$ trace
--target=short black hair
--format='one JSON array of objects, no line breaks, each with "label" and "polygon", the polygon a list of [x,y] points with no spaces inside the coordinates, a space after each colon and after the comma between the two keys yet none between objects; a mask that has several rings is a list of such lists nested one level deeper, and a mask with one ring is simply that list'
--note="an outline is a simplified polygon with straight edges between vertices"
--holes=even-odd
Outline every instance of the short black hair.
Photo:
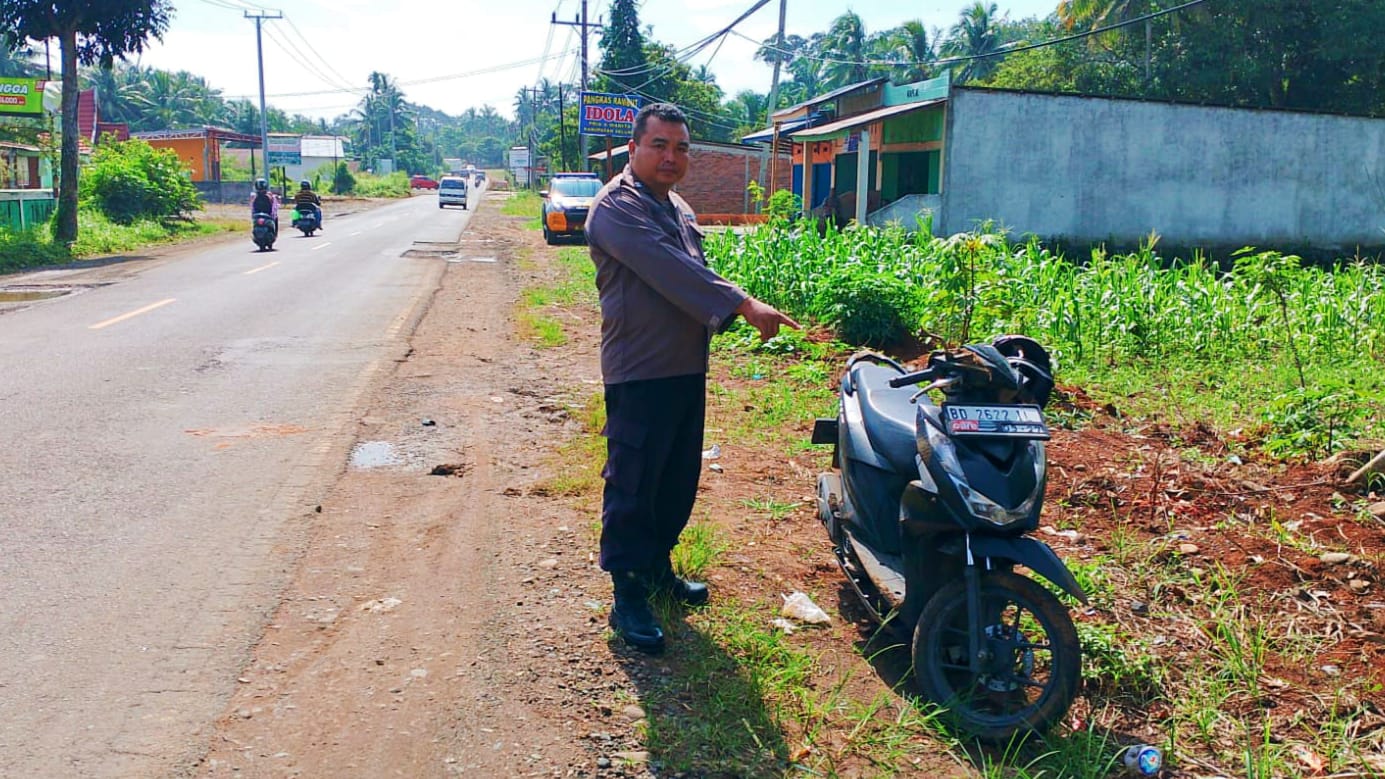
[{"label": "short black hair", "polygon": [[687,126],[688,122],[685,114],[675,104],[663,102],[645,104],[638,113],[635,119],[632,135],[633,140],[638,143],[647,126],[649,118],[653,117],[665,122],[680,124]]}]

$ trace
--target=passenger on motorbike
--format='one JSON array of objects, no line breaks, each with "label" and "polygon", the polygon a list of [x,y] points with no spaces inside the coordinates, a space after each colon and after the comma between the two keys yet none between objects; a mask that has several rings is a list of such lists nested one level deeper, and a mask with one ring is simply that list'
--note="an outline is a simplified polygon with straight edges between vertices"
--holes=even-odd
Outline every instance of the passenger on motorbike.
[{"label": "passenger on motorbike", "polygon": [[254,184],[254,190],[250,202],[252,216],[257,213],[266,213],[271,216],[277,233],[279,210],[279,200],[277,195],[269,189],[268,182],[264,179],[257,179]]}]

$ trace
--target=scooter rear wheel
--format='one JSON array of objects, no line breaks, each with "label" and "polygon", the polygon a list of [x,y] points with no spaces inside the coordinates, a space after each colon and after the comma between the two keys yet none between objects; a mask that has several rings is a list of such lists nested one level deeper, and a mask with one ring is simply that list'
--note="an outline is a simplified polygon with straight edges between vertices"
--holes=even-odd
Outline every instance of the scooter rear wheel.
[{"label": "scooter rear wheel", "polygon": [[990,743],[1005,743],[1047,730],[1067,712],[1077,692],[1080,680],[1081,650],[1074,625],[1066,608],[1052,593],[1034,581],[1014,573],[997,571],[981,575],[982,626],[985,636],[981,643],[990,658],[979,674],[969,668],[970,645],[965,580],[955,580],[939,590],[923,608],[911,644],[915,674],[925,696],[948,709],[954,727],[963,734]]}]

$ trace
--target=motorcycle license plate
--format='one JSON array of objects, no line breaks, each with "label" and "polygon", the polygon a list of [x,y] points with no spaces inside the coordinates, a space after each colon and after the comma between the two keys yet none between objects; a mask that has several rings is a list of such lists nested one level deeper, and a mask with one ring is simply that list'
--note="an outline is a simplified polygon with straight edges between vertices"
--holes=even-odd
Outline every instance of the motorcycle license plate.
[{"label": "motorcycle license plate", "polygon": [[955,404],[945,403],[941,406],[943,419],[950,435],[958,437],[998,437],[1047,440],[1052,436],[1043,418],[1041,409],[1036,405],[990,404]]}]

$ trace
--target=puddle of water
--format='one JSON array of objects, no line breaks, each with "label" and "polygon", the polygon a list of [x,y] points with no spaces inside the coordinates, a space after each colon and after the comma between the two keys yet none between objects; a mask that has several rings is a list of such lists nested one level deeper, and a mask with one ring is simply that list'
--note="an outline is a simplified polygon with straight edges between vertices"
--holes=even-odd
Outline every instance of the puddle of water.
[{"label": "puddle of water", "polygon": [[49,289],[47,290],[26,290],[22,291],[6,290],[0,290],[0,303],[11,302],[28,302],[54,298],[71,293],[71,289]]},{"label": "puddle of water", "polygon": [[377,441],[359,443],[353,450],[350,459],[351,467],[358,469],[369,469],[402,464],[402,460],[395,451],[394,445],[387,442]]}]

